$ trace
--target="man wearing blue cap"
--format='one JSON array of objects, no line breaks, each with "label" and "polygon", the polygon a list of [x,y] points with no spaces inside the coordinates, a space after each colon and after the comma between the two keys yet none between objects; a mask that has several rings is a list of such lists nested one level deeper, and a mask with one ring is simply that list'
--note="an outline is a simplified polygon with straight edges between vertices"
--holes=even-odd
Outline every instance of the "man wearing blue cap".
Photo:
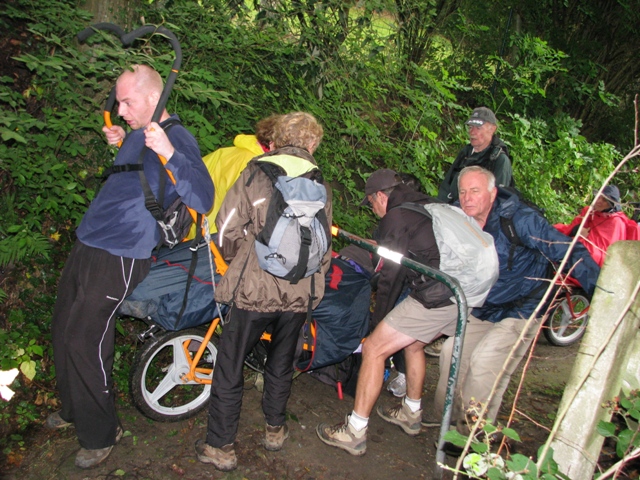
[{"label": "man wearing blue cap", "polygon": [[479,107],[474,110],[466,123],[470,141],[459,153],[452,165],[451,165],[439,187],[438,199],[451,204],[458,199],[457,179],[460,172],[465,167],[475,165],[480,166],[492,172],[496,179],[496,187],[514,186],[512,175],[512,167],[507,146],[502,141],[496,133],[497,127],[497,120],[493,111],[486,107]]}]

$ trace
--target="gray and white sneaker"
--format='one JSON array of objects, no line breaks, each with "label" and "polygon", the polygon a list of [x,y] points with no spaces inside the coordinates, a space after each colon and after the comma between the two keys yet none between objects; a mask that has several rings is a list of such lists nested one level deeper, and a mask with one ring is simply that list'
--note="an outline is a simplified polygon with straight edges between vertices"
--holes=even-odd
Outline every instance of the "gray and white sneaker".
[{"label": "gray and white sneaker", "polygon": [[400,398],[406,396],[406,377],[404,373],[398,372],[396,376],[389,382],[387,386],[387,390],[395,396]]}]

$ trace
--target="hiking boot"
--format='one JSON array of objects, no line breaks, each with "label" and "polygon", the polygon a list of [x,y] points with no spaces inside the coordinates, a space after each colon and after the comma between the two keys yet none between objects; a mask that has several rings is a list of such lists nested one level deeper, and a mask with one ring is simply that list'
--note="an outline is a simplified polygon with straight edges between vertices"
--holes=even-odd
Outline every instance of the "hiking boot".
[{"label": "hiking boot", "polygon": [[441,336],[424,347],[424,351],[426,355],[433,357],[439,357],[444,343],[447,340],[448,336]]},{"label": "hiking boot", "polygon": [[389,382],[387,386],[387,390],[395,396],[400,398],[406,396],[406,377],[404,373],[398,372],[395,378]]},{"label": "hiking boot", "polygon": [[74,424],[63,419],[60,415],[60,411],[55,412],[50,414],[47,418],[45,423],[45,427],[52,430],[65,428],[73,425]]},{"label": "hiking boot", "polygon": [[423,413],[421,419],[421,424],[423,427],[430,428],[441,427],[441,418],[438,418],[434,410],[430,410],[429,412],[424,412],[423,408]]},{"label": "hiking boot", "polygon": [[267,424],[266,426],[265,433],[264,446],[266,450],[271,451],[278,451],[282,449],[284,442],[289,436],[289,430],[287,424],[279,426],[271,426]]},{"label": "hiking boot", "polygon": [[422,410],[418,410],[417,412],[411,412],[410,408],[403,402],[395,406],[385,409],[380,406],[377,407],[377,414],[383,419],[388,422],[400,426],[409,436],[415,436],[419,434],[421,429],[421,422]]},{"label": "hiking boot", "polygon": [[228,444],[219,448],[216,448],[209,445],[203,440],[198,440],[195,444],[195,448],[198,460],[203,463],[209,464],[213,464],[216,469],[225,472],[234,470],[237,466],[237,459],[233,444]]},{"label": "hiking boot", "polygon": [[347,415],[344,422],[333,426],[322,423],[317,426],[316,432],[321,441],[326,444],[332,446],[342,449],[355,456],[360,456],[366,454],[366,438],[367,426],[358,432],[348,423],[349,415]]},{"label": "hiking boot", "polygon": [[80,468],[85,469],[93,468],[101,463],[108,458],[113,448],[121,439],[123,435],[123,429],[119,426],[117,427],[115,444],[110,446],[99,449],[89,449],[81,448],[77,454],[75,460],[75,465]]}]

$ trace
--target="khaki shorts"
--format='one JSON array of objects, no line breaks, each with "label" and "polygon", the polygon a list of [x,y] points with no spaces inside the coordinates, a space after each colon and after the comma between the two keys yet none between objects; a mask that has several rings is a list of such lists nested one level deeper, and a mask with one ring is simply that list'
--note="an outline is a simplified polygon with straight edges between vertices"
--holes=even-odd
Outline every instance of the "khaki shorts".
[{"label": "khaki shorts", "polygon": [[420,302],[409,296],[389,312],[383,321],[396,330],[417,340],[425,343],[429,343],[441,334],[453,336],[455,333],[458,316],[458,309],[457,305],[453,305],[432,309],[427,309]]}]

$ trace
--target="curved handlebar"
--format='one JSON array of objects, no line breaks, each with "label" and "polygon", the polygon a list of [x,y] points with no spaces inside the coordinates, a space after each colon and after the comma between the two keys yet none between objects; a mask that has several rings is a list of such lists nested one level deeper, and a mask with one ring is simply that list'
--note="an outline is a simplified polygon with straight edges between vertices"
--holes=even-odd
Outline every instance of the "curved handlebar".
[{"label": "curved handlebar", "polygon": [[[114,85],[110,92],[103,111],[103,119],[106,127],[111,128],[112,126],[111,113],[116,100],[116,89]],[[118,147],[121,147],[122,141],[118,141]]]},{"label": "curved handlebar", "polygon": [[84,42],[88,38],[96,32],[96,30],[107,30],[111,31],[116,34],[120,37],[121,41],[125,35],[124,30],[117,25],[110,23],[98,23],[86,28],[77,34],[77,37],[80,42]]},{"label": "curved handlebar", "polygon": [[170,42],[175,54],[175,58],[172,67],[171,71],[166,79],[164,88],[156,108],[153,114],[151,121],[158,122],[165,107],[174,84],[181,65],[182,57],[181,47],[176,36],[168,29],[162,26],[157,27],[153,25],[145,25],[129,33],[124,35],[121,39],[124,46],[129,46],[136,39],[144,35],[157,33],[166,37]]},{"label": "curved handlebar", "polygon": [[[167,38],[171,44],[174,51],[175,57],[171,71],[167,77],[162,93],[152,117],[151,121],[158,122],[164,110],[178,74],[181,65],[182,57],[181,47],[177,38],[170,30],[163,26],[145,25],[131,32],[126,33],[117,25],[110,23],[99,23],[83,29],[77,36],[78,40],[82,42],[94,34],[96,30],[108,30],[117,34],[122,42],[123,46],[128,47],[138,38],[144,35],[157,33]],[[115,89],[110,94],[105,107],[105,123],[110,122],[110,114],[115,102]]]}]

